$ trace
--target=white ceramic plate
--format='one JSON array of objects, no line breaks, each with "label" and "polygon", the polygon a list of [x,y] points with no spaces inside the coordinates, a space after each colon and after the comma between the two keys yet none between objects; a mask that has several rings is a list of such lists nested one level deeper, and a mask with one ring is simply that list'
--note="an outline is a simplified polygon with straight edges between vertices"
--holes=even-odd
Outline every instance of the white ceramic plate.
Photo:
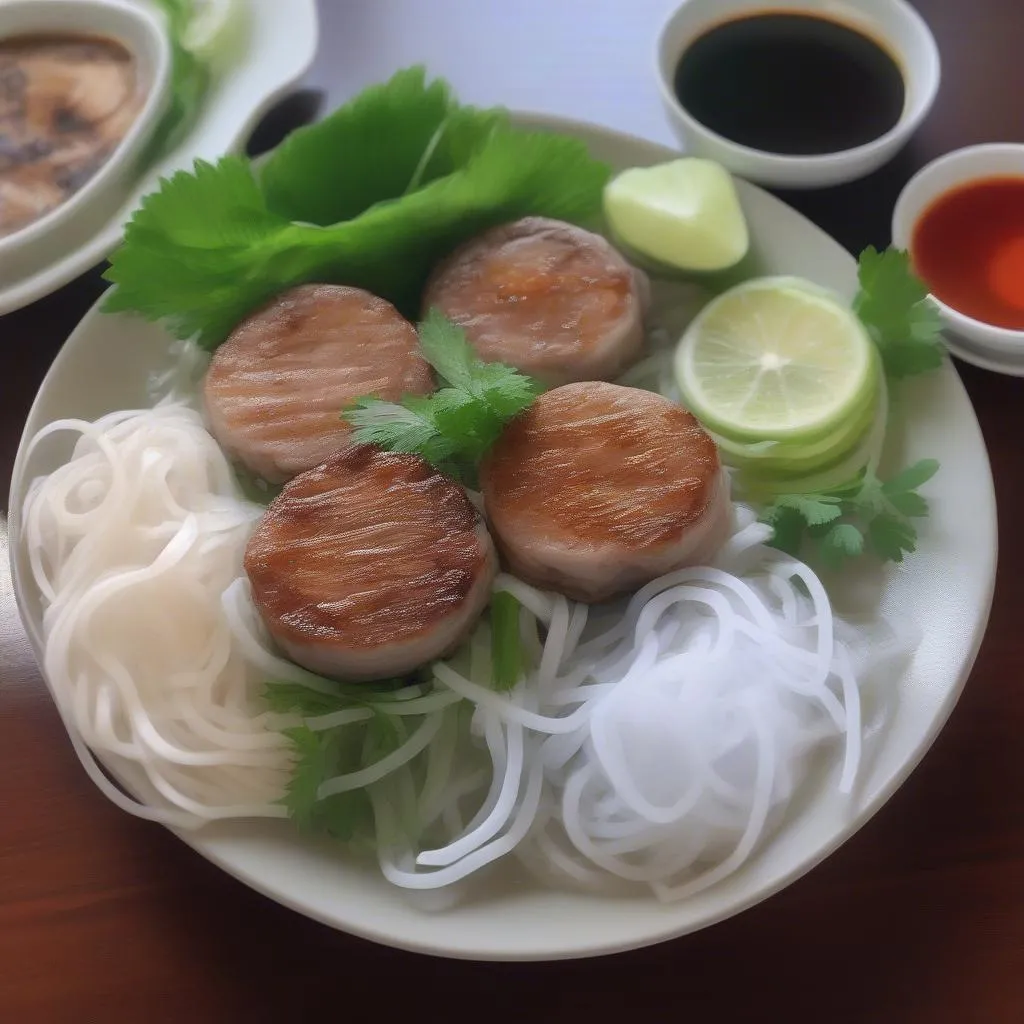
[{"label": "white ceramic plate", "polygon": [[212,160],[241,148],[262,116],[310,67],[318,46],[318,20],[315,0],[249,0],[251,31],[247,54],[215,82],[192,129],[179,145],[143,174],[118,211],[104,223],[97,225],[93,235],[55,262],[40,268],[4,267],[0,282],[0,315],[14,311],[53,292],[105,259],[119,243],[124,225],[143,196],[156,188],[160,179],[182,168],[190,168],[196,157]]},{"label": "white ceramic plate", "polygon": [[[890,682],[896,694],[894,714],[852,800],[837,796],[835,765],[822,770],[775,837],[740,872],[680,905],[661,906],[652,898],[594,898],[511,883],[498,872],[473,901],[439,914],[417,910],[370,865],[356,864],[336,847],[300,840],[286,823],[235,823],[180,837],[198,852],[255,889],[304,914],[351,933],[407,949],[472,959],[549,959],[602,954],[650,944],[702,928],[752,906],[801,876],[851,836],[898,788],[931,745],[955,705],[981,643],[992,597],[997,549],[994,491],[985,447],[969,399],[949,362],[940,371],[899,388],[888,455],[900,461],[939,456],[943,467],[928,487],[934,510],[923,529],[919,552],[886,580],[881,610],[910,614],[922,628],[922,641],[905,675]],[[48,375],[28,419],[26,438],[55,418],[90,417],[147,403],[147,375],[167,365],[167,337],[160,329],[123,316],[107,317],[94,308],[71,336]],[[805,219],[760,189],[740,182],[740,195],[766,272],[802,275],[851,296],[856,288],[855,262],[840,246]],[[17,597],[32,641],[39,652],[41,607],[19,544],[19,510],[28,480],[55,467],[68,451],[44,445],[27,461],[23,445],[16,464],[11,497],[11,547]],[[655,163],[674,155],[662,147],[586,125],[531,117],[524,122],[575,133],[591,144],[596,154],[621,166]]]}]

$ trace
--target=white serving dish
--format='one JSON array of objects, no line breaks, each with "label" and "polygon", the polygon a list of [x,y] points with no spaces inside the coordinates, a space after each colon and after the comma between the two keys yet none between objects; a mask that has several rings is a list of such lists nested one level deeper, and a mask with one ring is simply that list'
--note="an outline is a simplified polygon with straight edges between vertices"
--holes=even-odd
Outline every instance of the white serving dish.
[{"label": "white serving dish", "polygon": [[[998,177],[1024,177],[1024,143],[994,143],[969,147],[946,154],[921,169],[904,187],[894,209],[892,224],[893,244],[901,248],[911,249],[915,225],[929,206],[946,193],[968,183]],[[1024,376],[1024,331],[995,326],[965,315],[932,295],[930,299],[941,313],[948,334],[947,343],[953,353],[966,361],[984,368],[1017,376]]]},{"label": "white serving dish", "polygon": [[[250,25],[247,54],[225,68],[213,83],[194,125],[175,147],[112,193],[114,201],[105,216],[89,216],[80,233],[57,232],[58,246],[36,259],[29,253],[0,256],[0,316],[50,294],[104,260],[119,244],[125,225],[144,195],[156,188],[160,180],[180,169],[190,169],[196,157],[211,161],[242,148],[259,120],[308,70],[318,46],[318,18],[315,0],[247,0]],[[0,25],[5,24],[6,11],[19,6],[41,11],[49,5],[76,8],[96,6],[126,8],[159,24],[146,0],[9,0],[0,3]],[[99,33],[97,23],[90,20],[88,31]]]},{"label": "white serving dish", "polygon": [[11,0],[0,5],[0,40],[14,36],[51,33],[100,37],[121,43],[135,58],[139,82],[147,97],[133,124],[113,153],[85,185],[59,206],[14,233],[0,238],[0,281],[19,268],[44,266],[83,241],[114,214],[139,171],[138,163],[168,104],[171,70],[171,47],[160,21],[145,7],[116,0]]},{"label": "white serving dish", "polygon": [[[182,841],[244,883],[304,915],[377,942],[430,954],[481,960],[545,960],[606,954],[659,942],[701,929],[745,910],[791,884],[838,848],[875,814],[908,777],[935,740],[958,700],[984,635],[992,598],[997,552],[995,496],[984,442],[967,394],[949,361],[934,373],[902,384],[889,426],[883,471],[927,457],[940,457],[942,468],[927,489],[933,512],[920,529],[919,549],[903,566],[891,567],[869,589],[874,613],[907,616],[920,627],[920,641],[906,670],[890,680],[891,717],[872,742],[853,794],[845,798],[837,792],[838,760],[823,758],[776,834],[737,872],[680,904],[662,906],[651,895],[601,896],[542,889],[500,869],[482,879],[469,900],[444,912],[429,913],[383,879],[376,865],[332,844],[304,838],[287,822],[259,821],[216,823],[195,832],[177,832]],[[41,427],[63,417],[95,418],[110,411],[150,405],[150,377],[174,366],[170,336],[160,327],[126,315],[104,315],[97,306],[86,316],[59,353],[32,407],[15,466],[10,505],[10,550],[16,598],[37,658],[43,649],[41,604],[22,541],[21,508],[29,481],[63,462],[71,442],[48,441],[29,453],[28,442]],[[858,287],[854,258],[813,224],[763,190],[740,180],[738,189],[758,260],[765,273],[802,275],[851,299]],[[659,163],[675,156],[670,149],[590,125],[554,118],[520,116],[520,125],[576,135],[617,169]],[[104,799],[84,788],[83,799]],[[856,603],[858,594],[836,594]]]},{"label": "white serving dish", "polygon": [[[916,130],[934,103],[941,76],[939,52],[929,28],[920,15],[904,0],[781,0],[769,4],[761,0],[685,0],[666,20],[657,39],[656,72],[664,108],[671,126],[688,154],[716,160],[740,176],[770,187],[813,188],[836,185],[865,176],[892,159]],[[681,105],[674,92],[673,80],[677,62],[688,45],[711,27],[745,14],[799,12],[828,16],[863,31],[886,44],[899,61],[906,85],[906,101],[900,120],[890,131],[865,145],[838,152],[812,156],[775,154],[738,144],[702,125]]]}]

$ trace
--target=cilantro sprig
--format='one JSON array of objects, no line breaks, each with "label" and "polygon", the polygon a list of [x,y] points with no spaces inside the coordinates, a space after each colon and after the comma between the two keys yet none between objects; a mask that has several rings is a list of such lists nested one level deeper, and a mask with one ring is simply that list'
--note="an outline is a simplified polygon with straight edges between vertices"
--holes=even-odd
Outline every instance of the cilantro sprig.
[{"label": "cilantro sprig", "polygon": [[905,554],[916,550],[917,534],[913,520],[928,515],[928,502],[917,490],[939,470],[938,461],[926,458],[884,481],[868,470],[857,482],[825,492],[781,495],[762,511],[762,520],[775,528],[773,545],[791,554],[798,556],[807,544],[812,545],[825,565],[835,568],[869,550],[884,561],[901,562]]},{"label": "cilantro sprig", "polygon": [[915,274],[907,251],[890,248],[880,252],[873,247],[869,247],[861,253],[858,266],[860,289],[853,303],[853,309],[867,329],[879,351],[887,376],[901,378],[930,371],[941,366],[943,352],[941,337],[942,323],[940,314],[927,300],[928,288]]},{"label": "cilantro sprig", "polygon": [[[321,689],[294,682],[272,681],[265,684],[263,698],[271,712],[299,716],[301,723],[281,730],[292,746],[293,769],[282,801],[291,820],[303,831],[349,842],[371,836],[373,822],[371,802],[364,790],[353,790],[324,797],[319,796],[323,783],[340,774],[347,774],[376,763],[400,747],[410,736],[405,717],[388,712],[395,704],[430,692],[429,672],[425,670],[407,678],[357,684],[326,681]],[[508,691],[521,680],[526,662],[519,631],[520,603],[511,593],[496,592],[492,597],[490,618],[491,632],[492,686],[499,691]],[[344,710],[361,710],[365,719],[333,728],[312,729],[310,720]]]},{"label": "cilantro sprig", "polygon": [[[276,712],[297,714],[304,719],[303,724],[282,730],[292,745],[293,768],[283,801],[291,819],[304,832],[324,834],[342,841],[350,841],[369,830],[372,824],[372,810],[366,792],[355,790],[322,798],[318,794],[322,783],[336,775],[353,772],[386,756],[400,745],[403,739],[401,723],[383,711],[383,703],[401,698],[401,681],[390,680],[360,687],[331,683],[333,693],[294,683],[273,681],[266,684],[263,696],[270,709]],[[353,708],[362,708],[369,712],[366,721],[333,729],[312,729],[305,720]]]},{"label": "cilantro sprig", "polygon": [[388,451],[418,454],[435,467],[465,481],[472,481],[475,465],[491,447],[509,421],[530,406],[540,389],[536,381],[503,364],[482,362],[467,341],[464,331],[435,310],[431,310],[419,327],[420,345],[424,356],[445,384],[429,396],[406,396],[399,404],[372,397],[361,397],[342,415],[352,425],[355,442],[373,444]]},{"label": "cilantro sprig", "polygon": [[340,743],[341,738],[350,738],[340,730],[315,731],[304,725],[284,730],[284,735],[292,742],[294,761],[293,770],[283,802],[292,821],[304,832],[325,834],[341,841],[349,841],[372,823],[372,809],[366,794],[358,790],[340,794],[321,800],[318,796],[319,787],[328,778],[347,770],[358,770],[359,762],[354,742]]}]

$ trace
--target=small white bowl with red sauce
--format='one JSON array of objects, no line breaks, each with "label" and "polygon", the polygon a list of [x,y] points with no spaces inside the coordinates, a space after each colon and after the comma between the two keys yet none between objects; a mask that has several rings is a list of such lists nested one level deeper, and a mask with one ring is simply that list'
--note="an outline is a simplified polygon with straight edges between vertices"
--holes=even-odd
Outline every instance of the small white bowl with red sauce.
[{"label": "small white bowl with red sauce", "polygon": [[904,188],[894,210],[892,229],[894,245],[909,251],[916,273],[924,280],[951,336],[946,340],[952,352],[967,361],[995,371],[1024,376],[1024,144],[999,143],[974,146],[949,153],[923,168]]}]

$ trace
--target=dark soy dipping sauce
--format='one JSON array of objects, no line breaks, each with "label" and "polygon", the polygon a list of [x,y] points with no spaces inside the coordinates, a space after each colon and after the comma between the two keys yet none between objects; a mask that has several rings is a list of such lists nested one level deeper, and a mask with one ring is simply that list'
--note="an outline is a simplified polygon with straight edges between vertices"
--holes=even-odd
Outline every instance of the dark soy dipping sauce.
[{"label": "dark soy dipping sauce", "polygon": [[765,12],[720,23],[697,38],[683,54],[677,66],[674,83],[679,102],[699,123],[730,140],[757,150],[786,155],[819,155],[851,149],[878,139],[897,124],[904,108],[905,85],[899,64],[883,46],[859,30],[828,18],[799,13]]}]

